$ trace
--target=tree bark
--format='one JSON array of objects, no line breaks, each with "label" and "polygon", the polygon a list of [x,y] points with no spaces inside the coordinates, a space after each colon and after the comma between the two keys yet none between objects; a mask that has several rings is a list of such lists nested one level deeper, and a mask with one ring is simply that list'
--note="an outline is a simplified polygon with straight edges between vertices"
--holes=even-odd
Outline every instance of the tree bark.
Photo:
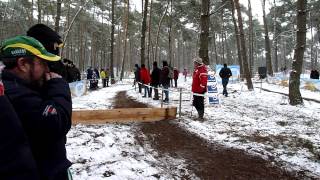
[{"label": "tree bark", "polygon": [[145,44],[146,28],[147,13],[148,11],[148,0],[145,0],[143,15],[142,27],[141,34],[141,55],[140,53],[141,57],[141,65],[144,64],[145,64]]},{"label": "tree bark", "polygon": [[115,83],[114,76],[113,62],[114,60],[113,56],[114,54],[114,38],[115,24],[115,20],[114,16],[115,12],[115,0],[110,1],[112,2],[111,9],[111,32],[110,49],[110,66],[109,68],[111,80],[111,84]]},{"label": "tree bark", "polygon": [[198,54],[200,58],[202,58],[204,64],[209,65],[208,46],[209,28],[209,20],[210,20],[209,16],[210,0],[201,0],[201,7],[200,26],[200,48]]},{"label": "tree bark", "polygon": [[126,0],[126,9],[124,15],[125,13],[124,28],[124,44],[123,53],[122,64],[121,69],[120,80],[121,82],[124,75],[124,68],[126,56],[127,48],[127,43],[128,33],[128,29],[129,13],[129,0]]},{"label": "tree bark", "polygon": [[254,48],[253,39],[253,26],[252,15],[251,0],[248,0],[248,4],[249,20],[249,62],[250,66],[249,64],[251,75],[252,76],[253,76],[254,70],[254,57],[253,52]]},{"label": "tree bark", "polygon": [[241,52],[240,35],[236,19],[235,13],[235,9],[233,0],[230,0],[232,9],[232,16],[234,27],[234,29],[236,36],[237,51],[238,61],[240,68],[240,78],[242,79],[244,75],[243,65],[242,61]]},{"label": "tree bark", "polygon": [[261,0],[264,2],[262,2],[263,14],[263,18],[265,34],[265,51],[266,61],[267,71],[268,75],[273,76],[273,71],[272,67],[271,54],[270,41],[268,33],[268,27],[266,18],[265,7],[265,0]]},{"label": "tree bark", "polygon": [[300,89],[300,75],[302,71],[303,60],[306,43],[306,10],[307,0],[298,0],[297,3],[297,22],[296,41],[296,45],[294,55],[294,60],[292,64],[292,71],[290,72],[289,89],[289,102],[292,106],[293,105],[303,104],[303,100],[301,96]]},{"label": "tree bark", "polygon": [[168,41],[168,50],[169,54],[168,52],[169,62],[169,66],[172,66],[172,0],[170,0],[170,13],[169,26]]},{"label": "tree bark", "polygon": [[152,6],[153,2],[154,1],[150,0],[150,9],[149,14],[148,29],[148,50],[147,54],[148,62],[148,67],[149,71],[151,68],[150,66],[151,62],[150,64],[151,56],[151,52],[150,54],[152,41],[151,36],[151,28],[152,24],[151,20],[152,14]]},{"label": "tree bark", "polygon": [[[279,71],[278,53],[278,40],[279,39],[275,38],[273,42],[274,56],[274,71],[277,72]],[[276,37],[277,37],[279,33],[277,31],[276,24],[277,20],[276,13],[276,4],[275,0],[274,1],[274,15],[273,13],[274,17],[273,28],[274,37]]]},{"label": "tree bark", "polygon": [[38,12],[38,24],[40,24],[42,20],[42,7],[41,6],[42,0],[37,0]]},{"label": "tree bark", "polygon": [[57,0],[57,12],[55,22],[55,31],[58,32],[59,32],[59,27],[61,12],[61,8],[62,0]]},{"label": "tree bark", "polygon": [[239,2],[239,0],[235,0],[234,2],[237,10],[238,19],[240,35],[241,45],[241,50],[242,58],[244,69],[244,71],[247,83],[247,86],[249,90],[253,90],[253,86],[251,78],[251,74],[248,65],[247,56],[246,52],[245,39],[243,27],[241,12]]}]

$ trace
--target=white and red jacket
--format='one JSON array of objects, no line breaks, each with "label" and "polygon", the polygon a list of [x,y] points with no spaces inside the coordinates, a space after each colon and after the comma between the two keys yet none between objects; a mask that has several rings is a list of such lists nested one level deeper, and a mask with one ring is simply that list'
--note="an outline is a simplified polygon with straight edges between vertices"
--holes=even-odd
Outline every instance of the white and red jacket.
[{"label": "white and red jacket", "polygon": [[207,70],[205,65],[204,64],[199,66],[194,70],[193,74],[192,91],[194,93],[198,93],[202,94],[206,92],[207,88],[207,77],[208,75]]}]

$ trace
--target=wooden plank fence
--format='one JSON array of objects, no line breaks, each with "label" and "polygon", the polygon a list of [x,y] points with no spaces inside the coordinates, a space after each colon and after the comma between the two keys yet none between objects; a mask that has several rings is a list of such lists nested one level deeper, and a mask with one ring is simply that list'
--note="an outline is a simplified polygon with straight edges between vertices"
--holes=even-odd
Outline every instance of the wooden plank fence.
[{"label": "wooden plank fence", "polygon": [[127,108],[119,109],[97,110],[77,110],[73,111],[72,118],[72,123],[75,124],[103,124],[113,122],[149,122],[163,120],[170,120],[176,118],[177,108],[175,107],[169,107],[167,108]]}]

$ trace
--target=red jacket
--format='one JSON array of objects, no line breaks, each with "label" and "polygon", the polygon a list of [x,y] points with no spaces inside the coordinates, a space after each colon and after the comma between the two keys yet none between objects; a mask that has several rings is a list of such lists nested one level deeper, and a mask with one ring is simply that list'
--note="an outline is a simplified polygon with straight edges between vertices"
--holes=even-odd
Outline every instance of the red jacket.
[{"label": "red jacket", "polygon": [[151,79],[149,71],[144,67],[145,68],[141,68],[140,70],[140,74],[141,82],[144,84],[149,84],[151,81]]},{"label": "red jacket", "polygon": [[191,92],[198,93],[202,94],[206,92],[207,86],[207,78],[208,74],[205,65],[200,65],[194,70],[193,75],[192,90],[193,91]]}]

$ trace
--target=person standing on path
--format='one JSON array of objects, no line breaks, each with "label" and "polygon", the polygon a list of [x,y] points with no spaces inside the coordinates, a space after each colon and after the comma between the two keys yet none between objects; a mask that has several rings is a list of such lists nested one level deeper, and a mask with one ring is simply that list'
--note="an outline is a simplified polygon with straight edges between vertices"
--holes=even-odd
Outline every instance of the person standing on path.
[{"label": "person standing on path", "polygon": [[199,117],[198,116],[199,120],[203,120],[204,112],[204,95],[207,90],[207,81],[208,75],[206,67],[204,64],[202,59],[198,57],[193,59],[194,63],[194,68],[192,86],[192,92],[194,93],[193,98],[193,105],[196,109],[198,113]]},{"label": "person standing on path", "polygon": [[[160,76],[161,70],[158,68],[156,60],[154,63],[153,61],[153,70],[151,74],[151,85],[154,89],[154,96],[153,100],[159,100],[158,88],[160,83]],[[150,94],[152,97],[152,87],[150,90]]]},{"label": "person standing on path", "polygon": [[183,74],[185,78],[185,83],[187,80],[187,75],[188,73],[186,67],[183,72]]},{"label": "person standing on path", "polygon": [[179,72],[177,68],[175,66],[174,69],[174,78],[175,88],[177,88],[177,81],[179,76]]},{"label": "person standing on path", "polygon": [[219,75],[222,79],[223,91],[223,96],[224,94],[227,98],[228,94],[227,89],[227,85],[229,81],[229,79],[232,75],[232,73],[230,69],[230,68],[227,67],[227,64],[224,64],[224,67],[220,70]]},{"label": "person standing on path", "polygon": [[141,81],[143,84],[143,86],[145,90],[144,96],[141,97],[151,97],[151,94],[149,92],[149,88],[148,86],[151,80],[150,74],[149,71],[145,66],[145,64],[142,64],[141,66],[140,73]]},{"label": "person standing on path", "polygon": [[137,82],[138,85],[139,93],[143,92],[142,91],[142,85],[140,84],[141,80],[140,73],[140,68],[138,64],[135,64],[134,71],[135,78],[134,81],[134,85],[132,86],[135,86]]},{"label": "person standing on path", "polygon": [[106,73],[104,69],[105,68],[101,68],[100,75],[102,82],[103,88],[106,87]]},{"label": "person standing on path", "polygon": [[170,84],[169,71],[170,71],[169,68],[167,61],[163,61],[163,67],[161,71],[160,78],[160,83],[162,84],[164,95],[165,93],[165,97],[164,102],[167,103],[169,102],[169,88]]}]

